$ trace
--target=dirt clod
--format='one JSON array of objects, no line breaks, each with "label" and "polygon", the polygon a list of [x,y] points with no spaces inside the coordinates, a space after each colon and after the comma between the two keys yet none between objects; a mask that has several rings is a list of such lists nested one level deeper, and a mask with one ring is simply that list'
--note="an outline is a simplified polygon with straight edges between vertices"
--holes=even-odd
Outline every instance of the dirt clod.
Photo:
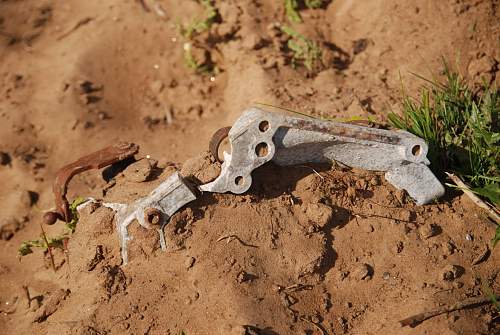
[{"label": "dirt clod", "polygon": [[16,232],[20,230],[23,226],[23,225],[19,220],[14,217],[6,217],[8,218],[3,218],[0,222],[0,239],[5,240],[9,240],[13,237]]},{"label": "dirt clod", "polygon": [[453,254],[455,250],[455,246],[449,241],[444,243],[443,242],[442,248],[446,256],[447,254],[448,256]]},{"label": "dirt clod", "polygon": [[123,172],[124,176],[127,181],[138,183],[148,180],[152,174],[154,166],[149,159],[142,159],[128,166]]},{"label": "dirt clod", "polygon": [[462,271],[463,271],[461,267],[456,265],[447,265],[442,271],[440,275],[440,278],[445,281],[452,281],[459,277],[460,276]]},{"label": "dirt clod", "polygon": [[209,151],[205,151],[197,156],[186,161],[184,163],[181,170],[181,175],[188,179],[192,180],[198,184],[204,184],[214,180],[219,176],[220,172],[220,165],[211,154]]},{"label": "dirt clod", "polygon": [[478,248],[477,249],[475,254],[477,255],[472,259],[472,264],[475,265],[479,264],[487,260],[491,252],[490,251],[489,247],[485,244],[484,244]]},{"label": "dirt clod", "polygon": [[355,265],[355,266],[351,273],[354,279],[359,280],[357,281],[365,280],[369,280],[372,278],[373,274],[373,269],[370,265],[363,263]]},{"label": "dirt clod", "polygon": [[60,303],[66,299],[69,296],[70,292],[69,290],[60,289],[52,292],[45,302],[43,303],[42,307],[37,310],[33,318],[33,322],[37,322],[39,323],[44,321],[51,315],[56,312],[59,307]]},{"label": "dirt clod", "polygon": [[428,239],[438,234],[440,230],[438,225],[433,224],[424,224],[424,225],[420,227],[419,231],[421,235],[424,239]]},{"label": "dirt clod", "polygon": [[254,278],[254,276],[250,274],[245,271],[240,271],[237,276],[237,282],[240,283],[244,283],[250,281]]},{"label": "dirt clod", "polygon": [[309,220],[315,225],[322,228],[331,222],[333,217],[333,210],[330,206],[320,203],[308,203],[306,209],[306,214]]}]

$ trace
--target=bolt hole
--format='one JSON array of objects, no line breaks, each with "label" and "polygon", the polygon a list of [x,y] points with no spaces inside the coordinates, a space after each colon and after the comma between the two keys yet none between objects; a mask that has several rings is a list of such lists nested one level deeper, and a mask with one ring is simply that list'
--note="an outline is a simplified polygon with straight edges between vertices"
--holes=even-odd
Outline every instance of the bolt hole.
[{"label": "bolt hole", "polygon": [[264,157],[268,155],[268,147],[267,143],[263,142],[262,142],[258,144],[255,149],[256,155],[259,157]]},{"label": "bolt hole", "polygon": [[150,224],[157,225],[160,223],[160,215],[157,213],[151,213],[147,215],[147,220]]},{"label": "bolt hole", "polygon": [[155,215],[149,215],[148,217],[148,221],[152,224],[157,224],[159,221],[159,217]]},{"label": "bolt hole", "polygon": [[239,176],[235,178],[235,183],[237,186],[241,186],[243,184],[244,180],[245,179],[241,176]]},{"label": "bolt hole", "polygon": [[412,150],[412,154],[415,156],[416,156],[420,155],[421,151],[421,149],[420,145],[417,145],[413,146]]},{"label": "bolt hole", "polygon": [[259,123],[259,130],[262,132],[266,132],[269,128],[269,122],[265,120]]}]

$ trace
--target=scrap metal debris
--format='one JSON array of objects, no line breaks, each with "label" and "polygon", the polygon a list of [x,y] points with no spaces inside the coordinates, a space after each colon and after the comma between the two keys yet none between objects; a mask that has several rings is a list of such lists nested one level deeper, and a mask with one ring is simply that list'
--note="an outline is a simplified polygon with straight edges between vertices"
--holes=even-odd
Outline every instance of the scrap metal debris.
[{"label": "scrap metal debris", "polygon": [[[222,193],[229,192],[239,194],[245,192],[250,188],[252,182],[251,171],[272,160],[279,165],[285,166],[308,163],[339,162],[345,165],[373,171],[386,171],[385,178],[398,189],[404,189],[419,204],[425,204],[444,194],[444,188],[427,166],[429,162],[426,157],[428,149],[427,145],[423,140],[408,132],[377,129],[351,124],[307,118],[300,118],[266,111],[256,108],[250,108],[238,119],[227,134],[231,145],[231,153],[224,152],[224,161],[221,174],[216,180],[200,187],[202,191]],[[220,136],[210,143],[221,143]],[[222,134],[227,130],[220,130],[215,136]],[[216,148],[211,148],[213,153],[217,152]]]},{"label": "scrap metal debris", "polygon": [[71,179],[76,175],[85,171],[102,168],[132,156],[138,152],[139,148],[136,144],[123,142],[103,149],[83,157],[74,162],[63,167],[58,172],[53,185],[53,191],[55,195],[55,200],[56,210],[45,213],[44,218],[46,224],[53,224],[57,218],[69,223],[72,219],[69,204],[66,198],[67,187]]},{"label": "scrap metal debris", "polygon": [[[257,108],[250,108],[244,112],[232,127],[225,127],[216,132],[210,143],[209,148],[214,158],[222,163],[220,172],[215,179],[202,185],[182,176],[179,172],[175,172],[151,192],[148,196],[138,199],[130,204],[108,203],[102,204],[116,211],[116,226],[120,237],[121,253],[124,264],[128,263],[127,243],[130,239],[127,228],[135,219],[143,228],[159,230],[161,249],[166,250],[163,228],[174,213],[197,197],[196,186],[200,192],[224,193],[229,192],[239,194],[246,192],[252,184],[252,171],[270,161],[282,166],[297,165],[308,163],[338,162],[347,166],[376,171],[386,171],[385,178],[398,189],[404,189],[419,205],[428,203],[444,194],[444,188],[427,166],[429,162],[426,157],[428,149],[427,144],[419,137],[404,131],[393,131],[371,128],[358,125],[274,113]],[[113,146],[84,157],[61,169],[54,184],[57,211],[48,213],[47,219],[61,218],[67,222],[71,220],[68,202],[65,197],[67,185],[73,175],[92,168],[100,168],[135,154],[138,150],[137,145],[125,143]],[[218,157],[219,146],[227,136],[231,146],[231,153],[223,152],[223,160]]]},{"label": "scrap metal debris", "polygon": [[175,172],[151,192],[148,196],[138,199],[131,204],[105,203],[103,205],[116,211],[116,222],[117,228],[120,238],[122,260],[125,265],[128,261],[127,243],[130,239],[128,232],[128,227],[135,219],[143,227],[148,229],[157,228],[159,233],[161,246],[164,251],[165,243],[163,235],[163,229],[169,218],[186,204],[196,199],[196,195],[179,173]]}]

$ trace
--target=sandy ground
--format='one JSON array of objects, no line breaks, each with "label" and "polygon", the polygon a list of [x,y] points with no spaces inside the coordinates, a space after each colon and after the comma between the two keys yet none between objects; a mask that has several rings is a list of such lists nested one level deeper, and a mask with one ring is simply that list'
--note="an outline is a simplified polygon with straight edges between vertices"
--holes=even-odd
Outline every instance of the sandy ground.
[{"label": "sandy ground", "polygon": [[[39,237],[42,212],[54,206],[51,185],[57,169],[81,156],[122,139],[140,144],[140,157],[149,155],[161,162],[181,163],[207,149],[209,139],[216,129],[231,124],[247,106],[260,101],[319,116],[340,118],[369,117],[383,123],[389,110],[398,110],[402,81],[410,94],[416,96],[422,83],[410,73],[431,77],[442,69],[441,57],[447,59],[470,80],[499,81],[499,1],[361,1],[335,0],[316,10],[300,10],[304,22],[293,26],[323,48],[323,65],[313,73],[292,67],[283,36],[276,32],[276,23],[286,23],[281,1],[215,1],[221,16],[209,31],[196,37],[195,43],[219,68],[217,75],[195,75],[184,65],[183,40],[175,24],[188,21],[203,12],[195,1],[129,1],[0,1],[0,164],[2,239],[0,243],[0,329],[15,334],[269,334],[491,334],[499,331],[498,314],[491,305],[449,313],[424,322],[415,329],[401,328],[397,321],[418,312],[480,295],[486,285],[499,292],[498,250],[489,247],[494,230],[485,217],[464,195],[451,192],[437,204],[418,207],[387,183],[380,174],[323,167],[286,169],[267,166],[256,172],[255,184],[247,194],[205,196],[174,216],[167,232],[169,251],[160,252],[155,232],[136,230],[131,263],[122,267],[112,214],[104,208],[83,215],[68,248],[68,257],[56,251],[57,273],[52,270],[46,256],[40,250],[19,260],[16,251],[22,241]],[[106,181],[96,171],[76,177],[70,186],[70,199],[78,195],[117,200],[148,192],[169,173],[161,163],[157,180],[132,185],[118,175],[116,186],[103,196]],[[45,228],[50,236],[60,233],[62,223]],[[22,286],[27,287],[31,298],[29,304]],[[235,234],[240,240],[218,238]],[[486,258],[474,266],[479,256]]]}]

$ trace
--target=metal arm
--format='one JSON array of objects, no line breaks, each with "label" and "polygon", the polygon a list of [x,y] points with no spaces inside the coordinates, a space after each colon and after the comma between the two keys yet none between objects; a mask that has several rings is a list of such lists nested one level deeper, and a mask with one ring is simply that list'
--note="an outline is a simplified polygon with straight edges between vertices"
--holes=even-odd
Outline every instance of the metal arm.
[{"label": "metal arm", "polygon": [[405,189],[418,204],[425,204],[444,194],[444,188],[428,168],[429,162],[426,157],[428,146],[422,139],[404,131],[391,131],[371,128],[350,124],[306,118],[300,118],[266,111],[256,108],[249,108],[235,123],[228,134],[231,147],[231,153],[224,152],[224,161],[220,176],[213,182],[200,186],[200,190],[219,193],[230,192],[239,194],[248,190],[252,183],[251,171],[271,160],[282,166],[299,164],[309,162],[316,163],[338,161],[348,166],[377,171],[386,171],[386,179],[399,189]]}]

